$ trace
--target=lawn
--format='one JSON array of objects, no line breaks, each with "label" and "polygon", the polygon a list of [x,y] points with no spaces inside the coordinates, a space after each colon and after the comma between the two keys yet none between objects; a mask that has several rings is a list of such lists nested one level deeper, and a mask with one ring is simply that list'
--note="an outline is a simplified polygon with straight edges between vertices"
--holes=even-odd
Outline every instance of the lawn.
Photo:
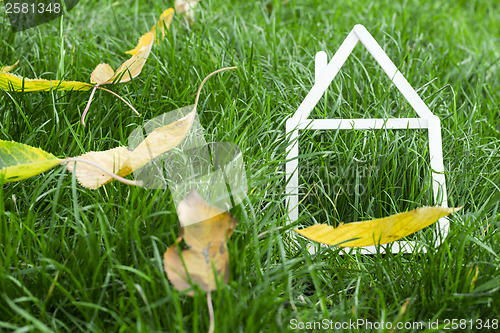
[{"label": "lawn", "polygon": [[[237,70],[219,74],[207,82],[200,95],[199,116],[208,142],[232,142],[240,146],[246,165],[249,192],[247,198],[230,211],[240,221],[228,244],[230,256],[230,281],[212,294],[216,332],[290,331],[307,323],[325,321],[337,324],[372,322],[377,331],[391,332],[387,325],[377,330],[381,322],[408,326],[400,331],[450,331],[453,322],[463,331],[495,330],[500,319],[500,78],[500,6],[497,0],[457,1],[234,1],[202,0],[191,25],[175,18],[166,39],[154,47],[141,75],[129,82],[108,87],[126,98],[142,115],[137,117],[125,104],[106,92],[97,91],[84,128],[79,122],[91,92],[57,91],[38,93],[0,92],[0,138],[37,146],[62,158],[124,145],[135,127],[165,112],[193,104],[198,86],[206,75],[222,67],[238,66]],[[169,283],[163,268],[163,253],[178,236],[177,218],[170,190],[152,190],[114,182],[96,190],[84,189],[63,166],[41,175],[0,187],[0,332],[206,332],[210,326],[205,293],[196,288],[194,298],[180,293]],[[450,233],[441,246],[434,249],[428,230],[412,236],[427,253],[362,255],[352,252],[342,255],[338,248],[322,247],[313,255],[307,251],[311,243],[302,240],[296,247],[289,242],[295,226],[326,222],[332,225],[386,216],[432,203],[426,131],[310,131],[301,137],[301,216],[296,225],[286,225],[285,202],[286,120],[292,116],[314,83],[314,54],[326,50],[330,59],[356,23],[366,27],[433,112],[441,119],[445,168],[450,206],[465,207],[450,217]],[[143,32],[147,32],[171,1],[81,1],[69,14],[44,25],[13,34],[4,10],[0,5],[0,67],[21,60],[14,73],[32,78],[61,79],[88,82],[93,69],[102,61],[116,67],[128,58],[124,51],[132,49]],[[314,118],[412,117],[415,113],[364,48],[359,44],[313,112]],[[350,325],[345,331],[366,332],[369,328]]]}]

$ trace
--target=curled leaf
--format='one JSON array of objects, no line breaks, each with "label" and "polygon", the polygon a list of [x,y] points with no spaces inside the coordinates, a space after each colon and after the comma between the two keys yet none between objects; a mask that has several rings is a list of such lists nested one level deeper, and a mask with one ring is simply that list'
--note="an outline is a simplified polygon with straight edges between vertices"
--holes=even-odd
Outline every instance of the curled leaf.
[{"label": "curled leaf", "polygon": [[59,164],[61,160],[44,150],[20,143],[9,141],[0,140],[0,183],[12,182],[28,178],[39,174]]},{"label": "curled leaf", "polygon": [[128,54],[135,55],[143,46],[147,45],[151,42],[150,40],[151,36],[155,41],[157,38],[157,28],[163,38],[166,35],[169,28],[173,19],[174,11],[172,8],[167,8],[161,15],[156,25],[153,26],[149,32],[140,37],[137,45],[134,49],[124,52]]},{"label": "curled leaf", "polygon": [[[177,209],[181,226],[180,231],[181,235],[172,246],[168,248],[164,255],[164,267],[168,278],[177,290],[183,291],[191,287],[190,282],[197,283],[203,291],[210,292],[217,289],[217,280],[221,280],[227,283],[229,279],[229,257],[226,242],[231,236],[237,223],[236,219],[228,213],[210,205],[193,189],[178,206]],[[178,245],[183,238],[189,248],[179,252]],[[187,295],[193,296],[193,291],[189,291]],[[201,222],[192,224],[193,219]]]},{"label": "curled leaf", "polygon": [[27,92],[59,90],[69,90],[86,91],[92,89],[93,85],[87,83],[75,81],[62,81],[56,80],[34,79],[25,78],[10,73],[0,72],[0,88],[4,90],[20,92],[22,91]]},{"label": "curled leaf", "polygon": [[19,60],[17,60],[13,65],[9,66],[0,67],[0,72],[5,72],[5,73],[9,72],[15,68],[19,64]]},{"label": "curled leaf", "polygon": [[462,208],[422,207],[411,211],[397,214],[388,217],[367,221],[342,224],[335,228],[329,225],[323,224],[316,225],[295,231],[309,239],[320,243],[342,247],[360,247],[393,242],[407,236],[432,224],[440,218],[448,215],[461,209]]}]

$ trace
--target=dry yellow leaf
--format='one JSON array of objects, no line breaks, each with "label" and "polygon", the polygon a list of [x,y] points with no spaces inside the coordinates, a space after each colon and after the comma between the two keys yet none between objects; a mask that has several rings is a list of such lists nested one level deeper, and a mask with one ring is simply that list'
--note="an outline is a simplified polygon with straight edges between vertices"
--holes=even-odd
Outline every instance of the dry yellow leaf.
[{"label": "dry yellow leaf", "polygon": [[126,61],[115,71],[112,68],[109,64],[102,63],[97,66],[91,74],[90,81],[95,84],[94,88],[81,118],[81,122],[85,127],[85,118],[93,98],[95,92],[97,88],[110,92],[119,98],[133,110],[138,115],[140,115],[134,107],[117,94],[100,86],[117,82],[124,83],[122,82],[127,82],[134,78],[140,74],[149,56],[153,42],[153,33],[149,32],[142,36],[138,46],[139,50],[130,58]]},{"label": "dry yellow leaf", "polygon": [[342,224],[335,228],[329,225],[323,224],[316,225],[295,231],[309,239],[320,243],[342,247],[360,247],[393,242],[407,236],[432,224],[440,218],[462,209],[460,208],[422,207],[408,212],[396,214],[388,217],[367,221]]},{"label": "dry yellow leaf", "polygon": [[[146,164],[156,157],[166,152],[175,147],[184,139],[191,128],[196,115],[195,109],[185,116],[178,120],[168,125],[156,129],[149,134],[133,151],[129,151],[126,147],[121,147],[99,152],[89,152],[78,157],[78,159],[87,160],[91,161],[120,176],[125,177]],[[82,162],[76,162],[76,178],[82,186],[93,189],[97,188],[112,181],[112,177],[102,172],[99,168]],[[69,162],[66,168],[73,173],[74,162]]]},{"label": "dry yellow leaf", "polygon": [[[190,130],[196,117],[196,111],[201,89],[208,78],[217,73],[227,70],[233,69],[236,67],[229,67],[215,71],[207,76],[202,82],[198,90],[192,110],[186,114],[183,113],[181,118],[165,126],[159,127],[150,133],[134,150],[125,152],[126,148],[121,147],[101,152],[91,152],[78,157],[79,160],[91,160],[90,162],[100,165],[104,163],[103,168],[118,174],[118,176],[124,177],[137,170],[153,159],[177,146],[183,141]],[[95,166],[90,165],[86,165],[82,162],[76,162],[76,177],[82,186],[93,188],[99,187],[113,180],[112,175],[106,175],[102,170]],[[68,170],[73,172],[72,161],[68,166]]]},{"label": "dry yellow leaf", "polygon": [[[181,225],[187,225],[180,228],[180,236],[173,245],[168,248],[164,255],[164,266],[168,278],[177,290],[183,291],[191,287],[190,281],[198,284],[201,289],[209,293],[217,288],[216,279],[221,280],[227,283],[229,279],[229,257],[226,242],[231,236],[237,223],[236,219],[228,213],[208,204],[196,191],[192,190],[180,204],[177,208]],[[179,252],[177,246],[182,238],[190,248]],[[189,291],[188,295],[193,296],[193,291]],[[194,220],[202,222],[190,223]],[[213,216],[214,212],[219,213]]]},{"label": "dry yellow leaf", "polygon": [[[78,157],[78,159],[86,160],[97,164],[101,166],[105,169],[117,174],[122,168],[125,163],[129,158],[130,153],[126,147],[119,147],[104,151],[96,152],[89,152]],[[94,166],[83,162],[69,162],[67,165],[67,169],[71,172],[73,172],[76,163],[76,178],[81,185],[88,188],[95,189],[111,181],[113,178]]]},{"label": "dry yellow leaf", "polygon": [[154,34],[150,32],[148,32],[140,37],[138,44],[133,50],[128,51],[124,52],[128,54],[134,55],[142,49],[142,47],[147,46],[150,44],[151,44],[153,37],[154,39]]},{"label": "dry yellow leaf", "polygon": [[154,33],[156,38],[156,29],[158,29],[162,36],[163,38],[167,33],[167,31],[170,27],[171,23],[173,19],[174,11],[175,10],[171,8],[167,8],[161,15],[156,25],[151,28],[151,32],[153,32]]},{"label": "dry yellow leaf", "polygon": [[169,28],[173,19],[174,10],[171,8],[167,8],[161,15],[156,25],[153,26],[149,32],[140,37],[137,45],[134,49],[124,52],[128,54],[135,55],[143,46],[151,44],[151,39],[156,40],[157,36],[156,35],[156,31],[157,27],[163,38],[166,35]]},{"label": "dry yellow leaf", "polygon": [[93,83],[100,84],[98,85],[104,84],[110,80],[111,80],[115,73],[115,72],[111,67],[110,65],[105,63],[100,63],[94,70],[91,75],[91,82]]},{"label": "dry yellow leaf", "polygon": [[153,41],[153,33],[148,31],[143,37],[143,42],[147,43],[142,46],[137,53],[136,53],[129,59],[118,68],[115,73],[111,80],[118,78],[120,78],[119,82],[125,82],[129,81],[139,75],[143,68],[146,61],[149,56],[152,47]]},{"label": "dry yellow leaf", "polygon": [[128,175],[158,156],[174,148],[183,141],[190,130],[196,116],[196,111],[194,110],[178,120],[168,125],[157,128],[148,135],[131,153],[130,159],[123,169],[120,173],[121,176]]},{"label": "dry yellow leaf", "polygon": [[9,72],[15,68],[19,64],[19,60],[17,60],[13,65],[9,66],[0,67],[0,72],[5,72],[5,73]]},{"label": "dry yellow leaf", "polygon": [[[219,246],[210,244],[206,249],[205,253],[189,249],[182,251],[182,259],[176,247],[176,243],[169,247],[164,255],[164,264],[166,273],[168,278],[177,290],[183,291],[191,287],[189,280],[199,285],[202,290],[210,292],[216,289],[216,279],[212,265],[215,269],[217,275],[217,279],[222,280],[227,283],[229,276],[229,257],[225,245]],[[189,279],[184,268],[183,261],[186,266],[186,268],[189,273]],[[190,291],[186,294],[193,297],[194,291]],[[210,258],[207,262],[206,258]]]},{"label": "dry yellow leaf", "polygon": [[127,82],[139,75],[143,68],[152,48],[153,40],[153,32],[149,32],[141,37],[140,48],[131,58],[126,61],[115,71],[107,64],[100,64],[96,67],[91,75],[91,81],[92,83],[101,85],[113,83],[118,78],[120,83]]}]

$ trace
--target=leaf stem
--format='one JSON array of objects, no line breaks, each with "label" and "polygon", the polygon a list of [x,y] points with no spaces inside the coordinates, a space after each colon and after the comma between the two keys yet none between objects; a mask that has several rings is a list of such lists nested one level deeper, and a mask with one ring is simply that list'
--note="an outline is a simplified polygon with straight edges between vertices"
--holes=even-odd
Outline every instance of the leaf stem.
[{"label": "leaf stem", "polygon": [[132,105],[119,95],[116,93],[112,91],[102,87],[103,86],[98,86],[98,89],[100,89],[110,93],[116,96],[117,97],[128,106],[139,116],[141,116],[141,115]]},{"label": "leaf stem", "polygon": [[214,313],[212,301],[211,292],[207,292],[207,302],[209,313],[210,322],[209,329],[208,333],[213,333],[214,331]]},{"label": "leaf stem", "polygon": [[[121,182],[127,185],[138,186],[142,186],[142,182],[140,181],[133,181],[122,177],[110,171],[98,164],[88,160],[77,158],[67,158],[62,160],[61,160],[59,164],[63,164],[71,162],[81,162],[86,163],[95,167],[99,169],[108,175],[116,180]],[[76,173],[76,169],[75,167],[75,171]]]},{"label": "leaf stem", "polygon": [[204,79],[200,85],[197,92],[193,109],[193,111],[196,111],[199,100],[199,95],[200,97],[201,90],[207,80],[212,76],[223,71],[237,69],[237,67],[227,67],[215,71],[211,73],[206,77]]},{"label": "leaf stem", "polygon": [[95,85],[91,93],[90,97],[83,113],[81,119],[81,123],[85,128],[85,120],[86,114],[87,114],[95,93],[95,92],[99,85]]},{"label": "leaf stem", "polygon": [[141,114],[128,102],[122,97],[116,93],[103,87],[98,84],[96,84],[93,89],[86,107],[82,115],[81,122],[83,126],[87,126],[85,124],[85,120],[86,114],[87,114],[95,93],[96,89],[104,90],[105,91],[112,94],[117,97],[135,112],[136,114],[140,116]]}]

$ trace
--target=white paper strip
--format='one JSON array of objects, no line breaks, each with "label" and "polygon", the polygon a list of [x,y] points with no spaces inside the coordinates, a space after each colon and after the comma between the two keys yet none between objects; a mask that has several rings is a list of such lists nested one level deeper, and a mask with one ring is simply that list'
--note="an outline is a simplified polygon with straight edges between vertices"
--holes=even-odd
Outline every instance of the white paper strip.
[{"label": "white paper strip", "polygon": [[[318,52],[315,57],[315,83],[293,116],[286,123],[287,137],[289,141],[286,168],[286,187],[288,218],[288,223],[292,223],[298,220],[299,212],[299,189],[298,158],[299,154],[298,139],[301,130],[355,130],[428,129],[430,164],[432,169],[433,191],[435,203],[443,207],[447,207],[447,197],[442,150],[440,119],[432,113],[427,106],[364,26],[356,25],[342,44],[329,63],[327,63],[327,54],[323,51]],[[333,80],[359,41],[364,46],[377,62],[416,112],[419,118],[360,119],[308,119],[309,115]],[[436,223],[434,245],[438,247],[449,231],[449,223],[447,218],[442,218]],[[413,252],[416,246],[414,242],[399,241],[382,247],[382,252],[389,247],[393,253],[402,252]],[[375,247],[371,246],[358,249],[361,253],[371,253],[375,252]],[[312,245],[308,248],[311,253],[315,253],[316,247]],[[424,251],[424,247],[418,247],[419,251]],[[292,241],[297,240],[292,235]],[[349,252],[349,247],[344,249]]]}]

